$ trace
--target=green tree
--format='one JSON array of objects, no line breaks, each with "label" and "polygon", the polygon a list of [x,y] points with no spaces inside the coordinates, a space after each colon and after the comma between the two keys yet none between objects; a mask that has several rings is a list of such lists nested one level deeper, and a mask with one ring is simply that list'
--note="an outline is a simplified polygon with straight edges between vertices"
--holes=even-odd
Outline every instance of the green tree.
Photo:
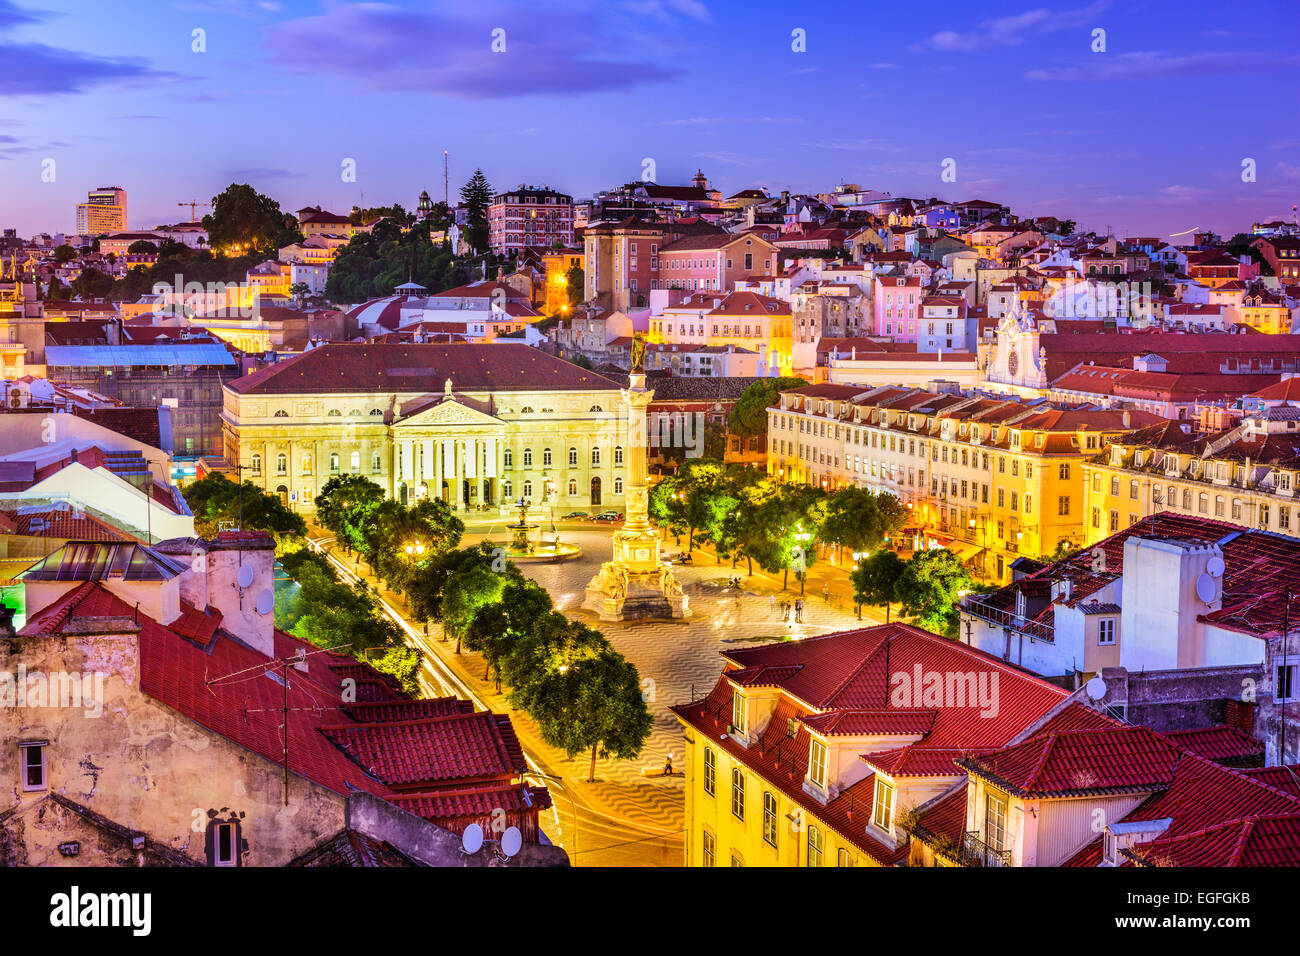
[{"label": "green tree", "polygon": [[[386,499],[365,512],[365,525],[359,531],[362,553],[373,570],[392,590],[405,594],[418,566],[441,553],[456,547],[464,531],[464,524],[441,499],[424,498],[407,507],[394,499]],[[420,555],[408,555],[405,550],[408,544],[414,548],[418,544],[424,548]]]},{"label": "green tree", "polygon": [[64,264],[78,257],[78,251],[70,245],[66,244],[62,244],[55,248],[53,255],[54,260],[56,264]]},{"label": "green tree", "polygon": [[321,648],[348,648],[353,655],[363,659],[366,649],[396,646],[400,644],[400,632],[396,624],[381,611],[373,595],[362,581],[355,588],[339,582],[323,572],[316,564],[307,563],[299,567],[297,580],[301,588],[301,601],[306,610],[291,633]]},{"label": "green tree", "polygon": [[73,294],[81,299],[102,298],[109,296],[115,283],[112,277],[92,267],[84,268],[72,281],[70,287]]},{"label": "green tree", "polygon": [[292,240],[292,230],[286,230],[285,217],[278,202],[258,192],[249,184],[232,184],[213,198],[212,212],[202,218],[202,223],[208,234],[210,246],[226,255],[243,255],[250,252],[269,253],[291,243],[280,241],[287,236]]},{"label": "green tree", "polygon": [[571,306],[581,303],[585,297],[585,275],[582,266],[575,262],[567,272],[567,289],[568,301]]},{"label": "green tree", "polygon": [[[502,667],[503,678],[512,688],[509,697],[511,703],[536,717],[548,707],[547,695],[555,686],[547,683],[553,676],[566,674],[578,661],[592,658],[610,646],[603,634],[581,622],[571,620],[559,611],[551,609],[536,614],[522,633]],[[529,589],[525,595],[534,611],[550,606],[550,596],[540,589]]]},{"label": "green tree", "polygon": [[418,697],[420,693],[417,677],[422,661],[418,651],[407,645],[399,645],[387,648],[383,654],[368,661],[375,670],[397,678],[406,692],[413,697]]},{"label": "green tree", "polygon": [[896,585],[907,563],[896,552],[882,548],[859,560],[850,575],[851,582],[860,617],[862,604],[883,605],[886,611],[886,622],[890,621],[890,603],[896,599]]},{"label": "green tree", "polygon": [[877,492],[851,485],[834,492],[827,502],[827,514],[821,537],[826,541],[846,547],[855,552],[869,551],[878,548],[885,538],[897,532],[906,522],[907,510],[895,495],[885,492]]},{"label": "green tree", "polygon": [[502,663],[512,657],[540,620],[553,610],[549,594],[534,582],[522,576],[514,566],[510,565],[506,575],[507,580],[498,601],[480,606],[466,631],[465,646],[483,655],[487,666],[495,676],[497,692],[501,691]]},{"label": "green tree", "polygon": [[278,495],[266,493],[250,481],[243,481],[241,498],[241,485],[218,473],[212,473],[184,488],[184,497],[194,515],[196,532],[204,537],[211,537],[219,531],[223,522],[247,530],[259,530],[278,538],[282,536],[299,537],[306,535],[306,526],[302,517],[285,506]]},{"label": "green tree", "polygon": [[466,206],[468,220],[465,235],[467,242],[476,253],[482,253],[488,249],[488,231],[487,211],[494,198],[494,191],[484,176],[481,169],[476,169],[473,176],[460,190],[461,202]]},{"label": "green tree", "polygon": [[357,550],[362,544],[361,530],[367,526],[371,517],[370,512],[387,499],[383,488],[366,477],[358,475],[342,475],[329,477],[316,498],[316,520],[324,528],[334,534],[347,551]]},{"label": "green tree", "polygon": [[959,603],[961,594],[973,589],[972,579],[955,554],[945,548],[919,551],[906,564],[895,585],[896,598],[902,605],[903,613],[909,616],[916,625],[951,638],[956,638],[960,620]]},{"label": "green tree", "polygon": [[782,377],[759,379],[747,387],[732,409],[728,421],[728,429],[731,434],[745,438],[767,435],[768,408],[776,403],[777,397],[781,392],[810,384],[801,378]]},{"label": "green tree", "polygon": [[554,746],[564,749],[570,758],[589,748],[591,755],[588,782],[594,782],[597,756],[634,759],[640,754],[653,726],[653,719],[646,705],[637,669],[615,650],[606,646],[595,656],[578,660],[564,671],[554,671],[543,680],[536,693],[534,715],[544,740]]},{"label": "green tree", "polygon": [[746,541],[746,551],[768,573],[783,572],[783,589],[788,586],[788,573],[794,569],[802,595],[808,571],[815,561],[818,536],[825,517],[826,496],[820,489],[809,485],[779,485],[774,493],[763,500],[756,510],[749,530],[753,536]]},{"label": "green tree", "polygon": [[127,250],[128,254],[136,255],[143,254],[152,254],[158,252],[158,248],[154,243],[147,240],[137,240],[129,245]]},{"label": "green tree", "polygon": [[457,639],[456,654],[460,653],[462,641],[468,634],[475,617],[484,606],[499,602],[508,580],[507,567],[503,555],[486,543],[470,550],[473,559],[462,562],[448,577],[444,585],[440,619],[445,632]]}]

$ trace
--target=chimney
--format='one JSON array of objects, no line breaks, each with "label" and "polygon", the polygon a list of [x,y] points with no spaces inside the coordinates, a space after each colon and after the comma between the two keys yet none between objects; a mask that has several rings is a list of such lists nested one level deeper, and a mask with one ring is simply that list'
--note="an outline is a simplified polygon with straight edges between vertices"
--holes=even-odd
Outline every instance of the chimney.
[{"label": "chimney", "polygon": [[223,613],[222,627],[236,638],[270,657],[274,657],[274,573],[275,547],[273,539],[263,532],[252,531],[221,532],[206,544],[207,554],[205,563],[209,606]]}]

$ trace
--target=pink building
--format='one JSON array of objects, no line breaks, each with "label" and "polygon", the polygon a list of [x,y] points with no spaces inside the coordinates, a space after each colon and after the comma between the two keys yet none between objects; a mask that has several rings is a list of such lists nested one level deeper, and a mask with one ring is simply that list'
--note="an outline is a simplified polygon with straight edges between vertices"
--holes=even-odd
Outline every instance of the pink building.
[{"label": "pink building", "polygon": [[916,342],[917,337],[917,323],[919,319],[921,305],[926,293],[919,277],[891,276],[876,277],[874,291],[874,334],[891,337],[896,341]]},{"label": "pink building", "polygon": [[655,288],[676,288],[692,291],[724,291],[734,288],[737,281],[776,277],[779,266],[779,251],[775,245],[752,233],[720,233],[685,237],[662,247],[658,257],[658,277],[655,281]]}]

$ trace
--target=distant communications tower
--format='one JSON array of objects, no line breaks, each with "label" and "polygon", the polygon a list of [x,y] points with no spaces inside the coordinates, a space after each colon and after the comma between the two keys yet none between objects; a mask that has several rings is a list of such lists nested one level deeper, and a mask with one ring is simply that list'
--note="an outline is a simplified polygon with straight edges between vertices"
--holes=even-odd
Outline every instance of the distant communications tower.
[{"label": "distant communications tower", "polygon": [[448,164],[448,151],[444,148],[444,204],[449,210],[449,187]]}]

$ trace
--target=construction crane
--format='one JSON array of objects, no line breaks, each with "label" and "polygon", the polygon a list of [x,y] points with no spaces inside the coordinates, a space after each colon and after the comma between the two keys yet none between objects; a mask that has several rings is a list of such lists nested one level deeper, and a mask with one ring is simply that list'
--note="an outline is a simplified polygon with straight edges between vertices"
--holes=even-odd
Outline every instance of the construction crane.
[{"label": "construction crane", "polygon": [[196,208],[202,206],[207,207],[211,207],[211,203],[195,201],[189,201],[185,202],[178,202],[177,206],[189,206],[191,209],[191,216],[189,221],[196,221]]}]

